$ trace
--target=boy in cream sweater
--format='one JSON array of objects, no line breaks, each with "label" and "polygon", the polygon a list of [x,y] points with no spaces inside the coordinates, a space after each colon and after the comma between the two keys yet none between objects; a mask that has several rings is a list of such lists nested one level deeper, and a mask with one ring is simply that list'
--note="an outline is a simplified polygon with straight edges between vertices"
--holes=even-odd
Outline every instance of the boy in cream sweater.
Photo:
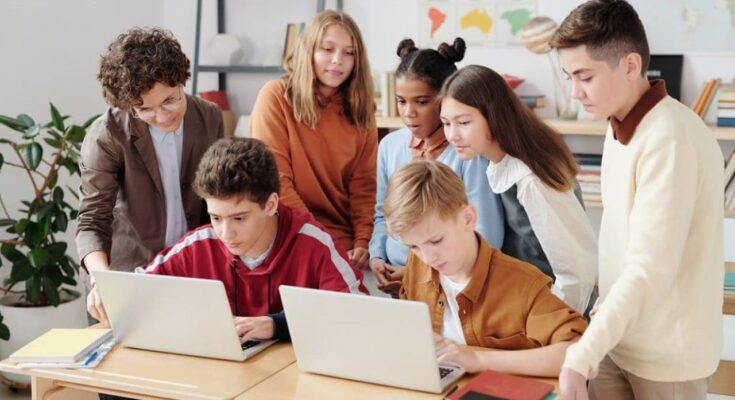
[{"label": "boy in cream sweater", "polygon": [[581,339],[568,349],[560,378],[560,385],[564,399],[672,399],[706,399],[708,379],[716,370],[722,345],[723,255],[723,160],[720,148],[701,119],[688,108],[667,95],[664,81],[649,82],[646,78],[649,50],[644,27],[631,5],[621,0],[591,0],[578,7],[564,20],[550,44],[560,52],[563,67],[573,84],[572,94],[593,117],[610,119],[603,152],[602,174],[602,199],[604,207],[599,235],[599,298],[589,327]]}]

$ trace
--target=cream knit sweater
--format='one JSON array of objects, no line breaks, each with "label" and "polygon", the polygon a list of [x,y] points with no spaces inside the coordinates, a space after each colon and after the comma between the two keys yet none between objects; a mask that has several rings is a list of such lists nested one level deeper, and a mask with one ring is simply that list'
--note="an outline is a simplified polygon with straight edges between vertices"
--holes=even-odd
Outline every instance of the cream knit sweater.
[{"label": "cream knit sweater", "polygon": [[667,96],[652,108],[641,121],[627,147],[615,140],[609,127],[605,140],[602,167],[602,198],[604,207],[599,238],[599,279],[600,297],[590,325],[580,340],[568,349],[564,365],[590,378],[596,376],[599,363],[608,354],[618,366],[642,378],[657,381],[680,381],[698,379],[711,375],[717,367],[722,345],[723,259],[723,157],[715,138],[701,120],[689,108]]}]

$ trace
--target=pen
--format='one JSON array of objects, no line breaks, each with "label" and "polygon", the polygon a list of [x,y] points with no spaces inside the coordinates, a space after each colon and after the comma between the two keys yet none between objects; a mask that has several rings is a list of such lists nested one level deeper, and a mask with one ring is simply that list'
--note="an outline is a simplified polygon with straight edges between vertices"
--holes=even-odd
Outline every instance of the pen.
[{"label": "pen", "polygon": [[95,350],[95,351],[90,354],[87,358],[84,363],[85,366],[87,366],[93,362],[98,356],[98,351]]},{"label": "pen", "polygon": [[443,398],[443,400],[449,400],[449,398],[458,388],[458,384],[455,384],[449,389]]}]

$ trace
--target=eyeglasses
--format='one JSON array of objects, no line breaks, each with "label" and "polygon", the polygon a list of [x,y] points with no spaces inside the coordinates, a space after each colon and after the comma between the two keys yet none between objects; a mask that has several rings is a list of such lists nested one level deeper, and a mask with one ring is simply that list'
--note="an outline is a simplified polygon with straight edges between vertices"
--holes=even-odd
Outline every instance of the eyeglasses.
[{"label": "eyeglasses", "polygon": [[142,120],[147,121],[151,120],[155,117],[157,113],[157,108],[168,113],[175,113],[181,110],[183,103],[183,89],[180,89],[178,97],[170,97],[158,106],[147,108],[139,109],[133,106],[133,110],[136,117]]}]

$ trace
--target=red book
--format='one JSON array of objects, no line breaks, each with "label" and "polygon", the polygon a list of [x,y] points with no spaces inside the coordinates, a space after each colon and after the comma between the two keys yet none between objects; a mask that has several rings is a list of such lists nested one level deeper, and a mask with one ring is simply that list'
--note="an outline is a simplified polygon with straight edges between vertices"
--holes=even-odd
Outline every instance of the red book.
[{"label": "red book", "polygon": [[554,386],[533,379],[510,375],[488,370],[481,373],[456,391],[448,398],[452,400],[488,400],[492,399],[515,400],[541,400],[553,392]]},{"label": "red book", "polygon": [[222,111],[226,111],[229,110],[229,105],[226,91],[207,91],[205,92],[200,92],[199,97],[212,102],[219,106]]}]

